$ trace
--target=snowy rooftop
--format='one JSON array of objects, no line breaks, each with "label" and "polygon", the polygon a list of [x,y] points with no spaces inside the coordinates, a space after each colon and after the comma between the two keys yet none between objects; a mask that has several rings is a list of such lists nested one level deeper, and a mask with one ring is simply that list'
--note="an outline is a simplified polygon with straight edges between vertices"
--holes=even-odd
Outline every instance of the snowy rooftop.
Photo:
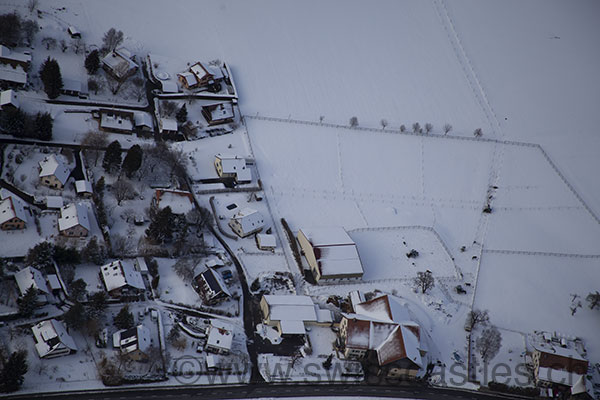
[{"label": "snowy rooftop", "polygon": [[538,351],[567,358],[570,358],[576,360],[584,361],[588,361],[580,355],[575,349],[564,347],[558,345],[554,345],[550,343],[537,343],[533,346]]},{"label": "snowy rooftop", "polygon": [[139,325],[129,329],[117,331],[113,335],[113,346],[121,349],[122,354],[127,354],[139,349],[140,351],[145,352],[149,349],[151,342],[149,329],[143,325]]},{"label": "snowy rooftop", "polygon": [[17,218],[25,222],[27,221],[27,215],[24,209],[22,202],[15,196],[10,196],[0,201],[0,224],[8,221],[16,217]]},{"label": "snowy rooftop", "polygon": [[130,286],[139,289],[144,289],[145,287],[141,274],[129,262],[118,260],[101,267],[101,273],[107,289],[109,292],[116,289],[119,289],[126,286]]},{"label": "snowy rooftop", "polygon": [[127,64],[129,70],[139,67],[131,58],[131,54],[128,50],[124,48],[120,48],[107,54],[101,61],[109,67],[109,68],[114,70],[118,65],[123,63]]},{"label": "snowy rooftop", "polygon": [[160,80],[162,92],[165,93],[177,93],[179,90],[178,86],[176,82],[172,80],[162,80],[161,82]]},{"label": "snowy rooftop", "polygon": [[315,305],[310,297],[306,296],[282,295],[264,295],[264,299],[269,307],[269,319],[273,321],[317,321],[317,315]]},{"label": "snowy rooftop", "polygon": [[246,168],[246,158],[236,155],[226,154],[222,154],[218,153],[215,157],[221,161],[221,165],[222,167],[223,173],[238,173],[242,170]]},{"label": "snowy rooftop", "polygon": [[43,160],[39,162],[40,170],[39,175],[40,177],[51,176],[55,176],[63,185],[66,183],[71,172],[69,166],[61,159],[63,158],[58,157],[53,154],[44,158]]},{"label": "snowy rooftop", "polygon": [[0,64],[0,82],[2,80],[16,83],[21,84],[27,84],[27,73],[19,66],[16,68],[11,67],[10,65],[6,65]]},{"label": "snowy rooftop", "polygon": [[149,113],[143,112],[137,112],[134,115],[134,117],[135,127],[144,126],[151,128],[153,128],[154,124],[153,123],[152,117]]},{"label": "snowy rooftop", "polygon": [[560,370],[544,367],[539,367],[537,378],[542,381],[554,383],[567,386],[571,386],[581,379],[582,375],[571,372],[564,370]]},{"label": "snowy rooftop", "polygon": [[169,118],[161,118],[160,121],[160,128],[161,132],[165,130],[168,131],[177,131],[178,129],[177,121],[175,119]]},{"label": "snowy rooftop", "polygon": [[54,209],[58,209],[63,207],[64,203],[63,197],[59,196],[46,196],[46,207]]},{"label": "snowy rooftop", "polygon": [[346,343],[348,347],[376,350],[380,366],[401,359],[407,358],[422,368],[422,362],[420,354],[420,328],[415,322],[411,321],[408,311],[405,306],[399,303],[389,295],[384,295],[366,302],[361,303],[355,306],[355,314],[344,314],[348,321]]},{"label": "snowy rooftop", "polygon": [[232,220],[238,220],[241,225],[244,232],[250,232],[260,227],[264,227],[264,219],[262,215],[259,211],[249,208],[243,208],[237,213],[232,217]]},{"label": "snowy rooftop", "polygon": [[86,180],[77,180],[75,183],[76,191],[78,194],[83,193],[93,193],[93,190],[91,182]]},{"label": "snowy rooftop", "polygon": [[214,121],[229,119],[234,117],[234,111],[232,103],[221,103],[216,105],[202,107],[209,111],[211,116],[211,120]]},{"label": "snowy rooftop", "polygon": [[74,79],[67,78],[63,78],[63,85],[62,90],[69,91],[81,92],[85,92],[87,90],[85,90],[82,82],[78,80]]},{"label": "snowy rooftop", "polygon": [[63,231],[73,227],[79,225],[90,231],[91,227],[90,222],[88,216],[88,211],[86,206],[81,203],[72,203],[68,205],[61,208],[61,215],[58,221],[59,227],[59,231]]},{"label": "snowy rooftop", "polygon": [[129,131],[133,130],[133,123],[132,119],[120,114],[113,114],[109,112],[101,112],[100,126],[103,128],[116,129],[122,130]]},{"label": "snowy rooftop", "polygon": [[212,79],[223,79],[223,74],[220,69],[220,68],[199,62],[198,62],[191,66],[189,70],[196,76],[199,81],[204,78],[208,75],[212,75]]},{"label": "snowy rooftop", "polygon": [[191,72],[185,72],[178,74],[178,75],[183,78],[188,86],[192,86],[197,84],[198,81],[197,80],[195,75]]},{"label": "snowy rooftop", "polygon": [[49,295],[49,291],[45,280],[43,276],[40,271],[35,268],[31,267],[26,267],[20,271],[15,274],[15,279],[22,295],[24,295],[28,289],[32,286],[37,289]]},{"label": "snowy rooftop", "polygon": [[257,240],[261,247],[270,247],[275,248],[276,246],[276,239],[275,235],[269,234],[257,234]]},{"label": "snowy rooftop", "polygon": [[309,240],[314,247],[322,246],[341,245],[347,244],[348,245],[356,244],[342,227],[318,227],[316,228],[302,228],[301,230],[303,233]]},{"label": "snowy rooftop", "polygon": [[43,321],[33,326],[32,331],[36,341],[35,347],[37,352],[40,357],[44,357],[57,350],[68,349],[76,351],[77,347],[72,337],[67,332],[62,322],[53,319]]},{"label": "snowy rooftop", "polygon": [[9,59],[9,60],[13,60],[25,63],[30,63],[32,59],[31,55],[17,52],[11,50],[7,47],[3,45],[0,45],[0,58]]},{"label": "snowy rooftop", "polygon": [[16,93],[14,90],[10,89],[11,90],[7,90],[0,92],[0,108],[3,106],[8,105],[12,105],[16,107],[19,107],[19,103],[17,98]]},{"label": "snowy rooftop", "polygon": [[207,346],[212,346],[223,349],[231,350],[233,338],[233,327],[229,324],[220,320],[212,319],[207,340]]}]

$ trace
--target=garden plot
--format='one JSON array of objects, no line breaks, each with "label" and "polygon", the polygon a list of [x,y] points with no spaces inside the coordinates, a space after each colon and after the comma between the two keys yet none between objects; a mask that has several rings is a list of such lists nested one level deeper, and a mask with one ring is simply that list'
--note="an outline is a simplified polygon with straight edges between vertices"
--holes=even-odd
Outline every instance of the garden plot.
[{"label": "garden plot", "polygon": [[[586,343],[590,360],[600,360],[600,344],[597,339],[598,326],[597,311],[588,309],[584,298],[588,293],[598,290],[597,285],[600,280],[600,258],[590,258],[514,255],[483,253],[475,299],[474,308],[489,310],[491,322],[503,328],[517,330],[522,332],[545,331],[556,331],[562,334],[581,337]],[[583,305],[572,317],[571,308],[572,294],[578,294]]]},{"label": "garden plot", "polygon": [[[430,230],[418,228],[380,228],[350,231],[350,235],[357,245],[365,273],[363,277],[363,281],[406,278],[413,278],[418,271],[431,270],[435,277],[445,277],[456,276],[457,272],[450,255],[446,251],[436,235]],[[418,256],[409,258],[407,254],[413,249],[418,251]]]},{"label": "garden plot", "polygon": [[237,155],[241,157],[249,157],[250,153],[248,147],[246,136],[242,130],[238,129],[231,134],[209,137],[194,141],[189,141],[173,144],[177,148],[181,148],[189,158],[187,169],[190,178],[194,181],[205,179],[219,178],[214,165],[215,155],[219,153]]},{"label": "garden plot", "polygon": [[[0,231],[0,253],[4,257],[18,257],[25,256],[30,248],[43,241],[50,241],[59,236],[58,227],[58,213],[52,212],[42,212],[39,217],[33,216],[26,210],[28,221],[25,229],[21,230],[7,231]],[[35,221],[36,218],[39,222],[41,233],[38,233]]]}]

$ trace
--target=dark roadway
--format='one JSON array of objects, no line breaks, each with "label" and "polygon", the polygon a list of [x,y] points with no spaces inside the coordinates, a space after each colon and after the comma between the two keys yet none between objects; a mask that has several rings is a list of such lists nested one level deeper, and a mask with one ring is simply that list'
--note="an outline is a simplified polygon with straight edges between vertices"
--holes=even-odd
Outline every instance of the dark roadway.
[{"label": "dark roadway", "polygon": [[8,399],[49,399],[72,400],[79,399],[99,400],[120,399],[174,399],[178,398],[197,399],[246,399],[266,397],[300,397],[311,396],[323,398],[330,396],[339,396],[344,398],[372,396],[377,397],[438,400],[486,400],[511,399],[518,398],[518,396],[504,396],[475,392],[412,386],[371,386],[360,384],[283,385],[254,384],[255,385],[215,387],[166,387],[123,389],[110,389],[99,391],[57,393],[51,394],[18,395],[6,397]]}]

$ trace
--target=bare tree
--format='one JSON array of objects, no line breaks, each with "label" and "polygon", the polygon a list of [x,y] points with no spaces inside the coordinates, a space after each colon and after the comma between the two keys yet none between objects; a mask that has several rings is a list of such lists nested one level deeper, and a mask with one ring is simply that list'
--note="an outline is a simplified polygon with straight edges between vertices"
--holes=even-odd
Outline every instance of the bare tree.
[{"label": "bare tree", "polygon": [[130,88],[131,93],[135,96],[138,102],[140,102],[146,92],[145,86],[145,82],[142,78],[138,77],[134,77],[131,81],[132,84]]},{"label": "bare tree", "polygon": [[132,243],[131,239],[125,236],[117,234],[113,234],[115,235],[111,235],[111,239],[110,241],[112,248],[112,256],[118,257],[131,256],[133,252],[134,248],[133,241]]},{"label": "bare tree", "polygon": [[113,95],[116,95],[127,80],[126,77],[129,71],[129,64],[124,61],[117,65],[114,69],[114,75],[122,78],[120,79],[115,78],[112,74],[106,74],[108,84],[111,91]]},{"label": "bare tree", "polygon": [[445,134],[447,134],[453,129],[451,125],[447,123],[443,126],[443,130]]},{"label": "bare tree", "polygon": [[586,296],[586,300],[587,300],[589,304],[588,303],[589,308],[593,310],[593,309],[597,308],[600,309],[600,292],[596,291],[595,293],[591,293],[591,292]]},{"label": "bare tree", "polygon": [[487,363],[493,359],[498,353],[502,343],[502,338],[500,333],[496,327],[491,327],[484,330],[481,335],[476,342],[476,347],[480,355],[485,363]]},{"label": "bare tree", "polygon": [[417,287],[421,290],[421,293],[426,293],[427,291],[435,286],[434,278],[431,271],[428,270],[424,272],[417,272],[417,276],[414,278],[414,282]]},{"label": "bare tree", "polygon": [[123,42],[124,36],[122,31],[118,31],[114,28],[110,28],[104,35],[102,41],[103,39],[103,45],[105,49],[109,52],[114,50]]},{"label": "bare tree", "polygon": [[196,262],[191,258],[180,258],[172,267],[176,274],[186,282],[191,281],[194,277],[194,270]]},{"label": "bare tree", "polygon": [[119,206],[123,200],[130,198],[133,191],[133,186],[128,180],[123,179],[115,182],[112,186],[112,192],[116,199]]},{"label": "bare tree", "polygon": [[474,137],[481,137],[482,135],[482,129],[480,128],[476,128],[478,129],[475,129],[473,133]]},{"label": "bare tree", "polygon": [[60,48],[63,53],[68,49],[68,46],[65,40],[63,39],[61,39],[60,44]]},{"label": "bare tree", "polygon": [[201,207],[202,208],[194,208],[186,214],[186,219],[189,224],[196,227],[198,230],[202,229],[211,218],[211,214],[209,210],[205,208]]},{"label": "bare tree", "polygon": [[93,91],[96,96],[97,94],[97,93],[100,88],[99,82],[94,79],[90,78],[89,80],[88,78],[88,90]]},{"label": "bare tree", "polygon": [[75,38],[71,40],[71,46],[76,55],[77,54],[78,54],[80,50],[82,50],[84,44],[81,38]]},{"label": "bare tree", "polygon": [[81,145],[88,147],[84,150],[87,157],[94,160],[94,166],[96,166],[101,153],[108,145],[108,140],[105,134],[97,131],[89,131],[82,140]]},{"label": "bare tree", "polygon": [[27,7],[30,13],[33,13],[37,8],[39,4],[39,0],[28,0]]},{"label": "bare tree", "polygon": [[357,127],[358,125],[358,118],[355,116],[354,116],[350,118],[349,122],[349,126],[353,128]]},{"label": "bare tree", "polygon": [[26,41],[28,46],[32,43],[36,33],[39,31],[39,26],[36,21],[32,20],[24,20],[21,24],[21,29],[23,33],[24,38]]},{"label": "bare tree", "polygon": [[42,42],[43,45],[45,45],[47,50],[50,50],[55,48],[57,43],[55,38],[50,37],[44,37],[41,42]]},{"label": "bare tree", "polygon": [[324,120],[325,116],[323,115],[322,114],[319,118],[320,124],[322,124]]},{"label": "bare tree", "polygon": [[386,119],[381,119],[380,123],[382,127],[382,130],[385,130],[386,126],[387,128],[388,122]]},{"label": "bare tree", "polygon": [[433,127],[434,126],[430,123],[426,123],[425,126],[425,131],[426,133],[430,133],[432,131]]},{"label": "bare tree", "polygon": [[416,123],[413,123],[412,127],[413,133],[420,133],[421,129],[420,124],[418,122],[414,122]]},{"label": "bare tree", "polygon": [[475,310],[470,311],[468,315],[465,323],[465,327],[467,331],[471,331],[473,329],[478,325],[487,325],[489,321],[489,317],[487,309],[483,311],[481,310],[477,310],[473,309]]},{"label": "bare tree", "polygon": [[164,117],[168,117],[173,115],[178,109],[177,105],[175,102],[166,100],[168,101],[163,101],[161,104],[161,115]]},{"label": "bare tree", "polygon": [[405,132],[406,130],[406,126],[403,124],[401,124],[400,127],[400,132]]}]

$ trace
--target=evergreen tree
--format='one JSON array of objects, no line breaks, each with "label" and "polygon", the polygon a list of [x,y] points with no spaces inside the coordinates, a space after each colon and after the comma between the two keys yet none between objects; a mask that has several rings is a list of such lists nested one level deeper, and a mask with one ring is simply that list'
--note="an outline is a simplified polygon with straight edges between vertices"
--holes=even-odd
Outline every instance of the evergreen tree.
[{"label": "evergreen tree", "polygon": [[128,329],[134,327],[134,319],[133,315],[129,310],[129,306],[125,305],[114,318],[114,325],[119,329]]},{"label": "evergreen tree", "polygon": [[85,60],[85,67],[88,73],[88,74],[92,75],[96,73],[99,68],[100,64],[100,61],[99,54],[98,50],[93,50],[93,51],[89,53]]},{"label": "evergreen tree", "polygon": [[104,176],[101,176],[95,184],[94,189],[95,193],[99,196],[98,197],[102,198],[104,194],[105,183],[105,179]]},{"label": "evergreen tree", "polygon": [[129,178],[140,168],[142,164],[143,152],[139,145],[133,145],[127,152],[122,164],[122,170],[124,170],[126,174]]},{"label": "evergreen tree", "polygon": [[94,236],[83,249],[81,254],[82,259],[87,262],[91,262],[97,265],[101,265],[104,263],[106,255],[103,247],[98,244],[97,238],[98,237]]},{"label": "evergreen tree", "polygon": [[61,74],[59,65],[57,61],[48,57],[44,62],[41,67],[40,72],[40,77],[44,85],[44,90],[50,99],[55,99],[60,95],[60,91],[63,86],[62,76]]},{"label": "evergreen tree", "polygon": [[186,106],[186,104],[183,104],[183,105],[180,109],[176,114],[176,120],[180,123],[182,124],[186,122],[187,120],[188,114]]},{"label": "evergreen tree", "polygon": [[27,355],[26,350],[18,350],[20,351],[13,352],[5,364],[0,374],[0,383],[3,392],[13,392],[18,390],[24,382],[24,376],[28,370]]},{"label": "evergreen tree", "polygon": [[119,142],[115,140],[107,147],[103,161],[103,167],[106,172],[110,173],[113,169],[121,164],[121,146]]},{"label": "evergreen tree", "polygon": [[53,257],[56,262],[60,265],[64,264],[71,265],[76,265],[81,263],[81,258],[80,254],[76,249],[72,247],[66,248],[59,245],[55,245],[53,251]]},{"label": "evergreen tree", "polygon": [[85,299],[87,292],[87,286],[86,282],[82,279],[77,279],[70,284],[70,291],[71,299],[74,301],[81,301]]},{"label": "evergreen tree", "polygon": [[86,310],[82,304],[76,301],[73,306],[64,314],[64,321],[69,328],[76,330],[80,330],[86,322],[87,318]]},{"label": "evergreen tree", "polygon": [[35,134],[39,140],[49,141],[52,140],[53,126],[53,119],[50,114],[46,112],[47,113],[37,113],[34,123]]},{"label": "evergreen tree", "polygon": [[38,244],[29,250],[25,260],[27,264],[39,269],[48,270],[52,268],[53,266],[54,246],[48,242],[43,242]]},{"label": "evergreen tree", "polygon": [[21,32],[21,20],[19,14],[15,12],[12,13],[0,15],[0,44],[2,44],[11,47],[15,46],[18,44]]},{"label": "evergreen tree", "polygon": [[89,298],[88,309],[89,309],[88,314],[93,318],[98,318],[106,308],[106,304],[107,300],[106,293],[103,291],[99,291],[92,294]]},{"label": "evergreen tree", "polygon": [[4,131],[7,134],[15,136],[20,137],[24,136],[25,126],[27,115],[19,108],[7,108],[0,113],[0,129]]},{"label": "evergreen tree", "polygon": [[32,285],[28,288],[26,292],[21,299],[19,303],[19,313],[24,317],[30,317],[34,312],[38,304],[37,302],[38,292]]},{"label": "evergreen tree", "polygon": [[166,241],[170,241],[173,235],[173,231],[174,215],[173,215],[170,207],[166,207],[162,209],[151,211],[150,216],[151,221],[148,229],[146,229],[146,235],[150,241],[156,244],[160,244]]}]

